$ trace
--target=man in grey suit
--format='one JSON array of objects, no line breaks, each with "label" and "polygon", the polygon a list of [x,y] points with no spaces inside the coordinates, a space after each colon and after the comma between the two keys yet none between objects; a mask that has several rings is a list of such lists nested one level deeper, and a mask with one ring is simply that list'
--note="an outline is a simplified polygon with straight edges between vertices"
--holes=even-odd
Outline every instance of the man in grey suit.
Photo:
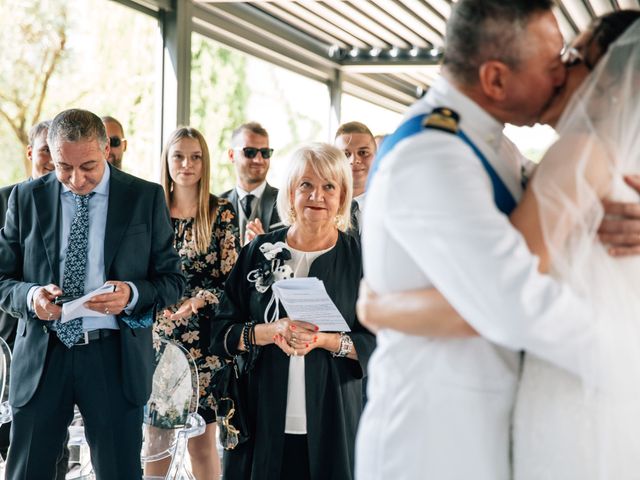
[{"label": "man in grey suit", "polygon": [[[0,308],[19,318],[11,372],[10,398],[13,414],[10,451],[7,466],[7,479],[49,479],[54,477],[56,462],[61,453],[75,403],[83,416],[93,464],[98,479],[140,479],[143,408],[150,396],[154,362],[151,329],[155,311],[180,299],[185,283],[178,256],[172,246],[173,232],[161,187],[124,173],[106,164],[109,148],[104,126],[98,116],[84,110],[67,110],[57,115],[50,126],[48,140],[55,166],[55,174],[17,185],[10,196],[5,226],[0,232]],[[61,322],[61,309],[54,300],[64,295],[83,295],[100,287],[105,283],[112,285],[114,291],[96,296],[83,305],[95,313]]]},{"label": "man in grey suit", "polygon": [[248,122],[235,129],[232,135],[231,147],[228,151],[229,160],[235,165],[237,180],[237,186],[233,189],[222,193],[220,197],[229,200],[235,208],[239,221],[241,245],[245,244],[257,235],[274,230],[283,226],[278,214],[276,206],[276,201],[278,190],[266,183],[266,177],[270,164],[273,149],[269,148],[269,139],[267,131],[257,122]]}]

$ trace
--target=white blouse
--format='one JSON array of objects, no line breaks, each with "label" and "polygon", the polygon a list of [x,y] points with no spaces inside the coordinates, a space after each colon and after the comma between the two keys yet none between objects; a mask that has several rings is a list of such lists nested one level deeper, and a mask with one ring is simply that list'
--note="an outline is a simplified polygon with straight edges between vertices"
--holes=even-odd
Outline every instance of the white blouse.
[{"label": "white blouse", "polygon": [[[307,435],[305,384],[305,360],[303,356],[291,356],[289,366],[287,401],[286,412],[285,433],[292,434]],[[329,251],[332,247],[321,251],[307,252],[297,250],[288,245],[287,246],[291,253],[292,258],[285,263],[291,267],[296,278],[307,277],[311,265],[316,258]]]}]

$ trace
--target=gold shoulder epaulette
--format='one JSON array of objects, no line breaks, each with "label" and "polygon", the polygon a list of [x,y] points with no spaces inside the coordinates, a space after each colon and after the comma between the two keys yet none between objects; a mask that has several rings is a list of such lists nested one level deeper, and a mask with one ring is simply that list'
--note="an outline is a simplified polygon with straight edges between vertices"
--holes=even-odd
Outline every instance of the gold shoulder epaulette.
[{"label": "gold shoulder epaulette", "polygon": [[459,116],[456,112],[448,108],[440,107],[435,109],[423,119],[423,127],[428,128],[436,129],[455,134],[458,130]]}]

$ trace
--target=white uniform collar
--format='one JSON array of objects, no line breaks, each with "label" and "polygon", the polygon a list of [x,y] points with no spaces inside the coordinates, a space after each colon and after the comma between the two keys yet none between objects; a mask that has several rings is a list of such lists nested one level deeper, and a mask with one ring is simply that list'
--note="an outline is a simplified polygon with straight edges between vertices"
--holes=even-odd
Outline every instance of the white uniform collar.
[{"label": "white uniform collar", "polygon": [[421,112],[429,112],[435,107],[447,107],[460,114],[460,128],[486,156],[490,163],[516,199],[522,194],[521,175],[521,169],[525,159],[514,144],[504,135],[504,124],[498,121],[475,102],[460,91],[444,77],[440,76],[434,83],[423,100],[414,105],[415,111],[410,111],[406,119]]},{"label": "white uniform collar", "polygon": [[475,138],[482,139],[497,151],[503,138],[504,124],[500,122],[487,112],[474,101],[460,91],[443,76],[440,76],[428,91],[426,98],[429,103],[435,105],[441,105],[449,108],[457,112],[464,112],[460,120],[460,128],[466,133],[471,135]]}]

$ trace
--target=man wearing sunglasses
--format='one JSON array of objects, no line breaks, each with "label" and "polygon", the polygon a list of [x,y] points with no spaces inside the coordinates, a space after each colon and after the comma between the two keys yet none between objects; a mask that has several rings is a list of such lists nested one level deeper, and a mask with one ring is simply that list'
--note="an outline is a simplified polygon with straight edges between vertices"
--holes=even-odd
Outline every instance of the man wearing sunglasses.
[{"label": "man wearing sunglasses", "polygon": [[109,139],[110,151],[107,161],[119,169],[122,169],[122,162],[124,153],[127,148],[127,141],[125,137],[122,125],[118,120],[110,116],[103,116],[102,120],[106,130],[108,139]]},{"label": "man wearing sunglasses", "polygon": [[283,226],[276,208],[277,189],[269,185],[266,181],[266,176],[269,169],[273,149],[269,148],[269,139],[267,131],[257,122],[248,122],[235,129],[232,135],[231,146],[228,151],[228,155],[236,170],[237,184],[235,188],[225,192],[219,196],[230,201],[236,210],[239,219],[240,239],[242,246],[257,235],[265,233]]}]

